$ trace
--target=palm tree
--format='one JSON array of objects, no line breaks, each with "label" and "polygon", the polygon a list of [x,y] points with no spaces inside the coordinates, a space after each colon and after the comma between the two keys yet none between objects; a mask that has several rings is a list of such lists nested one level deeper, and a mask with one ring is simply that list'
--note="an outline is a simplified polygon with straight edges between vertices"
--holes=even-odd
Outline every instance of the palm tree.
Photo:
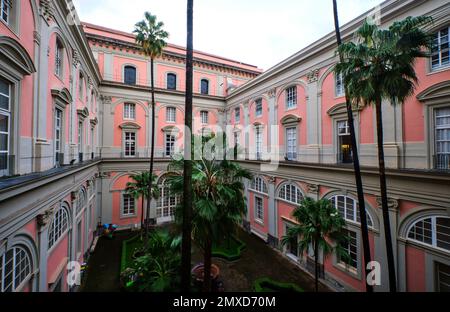
[{"label": "palm tree", "polygon": [[[315,267],[315,291],[319,292],[319,250],[323,252],[324,257],[336,251],[337,256],[346,259],[348,256],[341,244],[348,240],[344,232],[345,221],[329,200],[324,200],[316,201],[310,198],[305,198],[301,203],[294,211],[292,215],[298,223],[289,229],[286,236],[282,238],[281,242],[283,246],[288,246],[294,240],[299,239],[298,250],[303,255],[312,246],[314,251]],[[334,246],[330,244],[330,241],[335,242]]]},{"label": "palm tree", "polygon": [[[144,205],[145,199],[149,199],[148,193],[149,189],[150,181],[151,179],[153,185],[152,190],[151,198],[157,199],[159,196],[159,190],[155,182],[156,176],[149,173],[151,172],[142,172],[141,174],[131,175],[130,177],[133,182],[129,182],[127,183],[125,192],[137,200],[141,198],[142,203],[141,220],[141,230],[144,231]],[[149,220],[149,215],[146,215],[145,219]]]},{"label": "palm tree", "polygon": [[[367,221],[367,215],[365,205],[364,193],[360,165],[356,134],[354,123],[352,103],[348,95],[347,89],[345,90],[346,98],[346,102],[348,121],[350,132],[352,153],[353,155],[353,161],[356,184],[359,206],[359,211],[361,218],[361,227],[364,257],[364,266],[363,270],[365,271],[371,261],[370,245],[369,240],[369,235]],[[333,0],[334,17],[337,42],[338,47],[342,45],[338,13],[337,0]],[[366,291],[370,293],[373,292],[373,287],[366,282]],[[340,56],[341,63],[344,60],[340,54]],[[367,277],[367,274],[363,275]]]},{"label": "palm tree", "polygon": [[432,17],[420,16],[418,17],[409,17],[404,20],[393,23],[388,29],[382,29],[366,21],[356,32],[356,42],[343,43],[339,48],[339,52],[343,59],[341,63],[337,65],[336,71],[343,74],[349,97],[358,105],[375,105],[377,125],[377,134],[380,186],[389,275],[390,292],[396,292],[397,288],[394,258],[389,214],[385,168],[384,146],[383,139],[382,106],[383,100],[388,100],[393,105],[403,102],[414,93],[417,77],[414,67],[416,59],[430,56],[429,51],[432,45],[432,37],[421,28],[432,23]]},{"label": "palm tree", "polygon": [[185,121],[185,157],[183,174],[184,176],[183,205],[182,248],[182,264],[181,268],[182,290],[189,293],[191,281],[191,235],[192,229],[191,225],[192,213],[192,166],[190,148],[192,137],[192,117],[193,95],[193,4],[193,0],[187,0],[187,39],[186,74],[186,86]]},{"label": "palm tree", "polygon": [[[151,96],[152,118],[151,143],[150,166],[150,173],[153,173],[154,163],[155,133],[155,106],[154,73],[154,59],[162,55],[164,47],[167,46],[166,40],[170,34],[163,30],[164,22],[157,22],[157,17],[153,15],[149,12],[145,12],[145,19],[137,23],[133,32],[136,34],[136,43],[140,45],[146,56],[150,58],[151,62]],[[147,216],[150,216],[150,210],[151,204],[149,199],[147,202]],[[151,192],[153,185],[153,181],[150,179],[149,188],[149,193]],[[147,238],[149,228],[149,223],[147,222],[145,229]]]},{"label": "palm tree", "polygon": [[[243,179],[251,179],[252,177],[249,171],[240,167],[238,164],[225,160],[219,161],[212,157],[212,159],[203,158],[200,160],[194,160],[192,177],[193,199],[192,236],[201,247],[203,251],[204,261],[204,276],[203,291],[207,292],[211,290],[211,269],[212,249],[213,243],[221,239],[228,238],[242,221],[243,217],[246,213],[246,202],[244,194],[244,190]],[[168,179],[172,190],[176,193],[182,194],[184,181],[180,175],[175,175]],[[169,171],[174,172],[179,172],[183,167],[183,160],[174,160],[169,166]],[[216,140],[221,139],[221,134],[217,137],[208,137],[203,140],[202,147],[194,147],[203,149],[204,144],[212,144],[209,146],[217,146]],[[182,221],[180,217],[181,215],[178,210],[176,216],[178,224]],[[200,153],[201,149],[196,152]]]}]

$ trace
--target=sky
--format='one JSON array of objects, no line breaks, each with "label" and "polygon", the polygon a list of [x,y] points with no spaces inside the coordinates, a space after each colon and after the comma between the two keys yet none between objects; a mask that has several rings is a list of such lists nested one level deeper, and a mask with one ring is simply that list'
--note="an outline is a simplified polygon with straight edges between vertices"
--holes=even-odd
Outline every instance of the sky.
[{"label": "sky", "polygon": [[[266,70],[285,59],[334,30],[332,0],[194,0],[194,49],[257,66],[262,69]],[[135,23],[143,19],[143,12],[149,11],[165,23],[165,29],[170,35],[168,42],[186,47],[186,0],[73,0],[81,21],[87,22],[127,32],[133,32]],[[376,7],[383,0],[339,0],[338,4],[341,25]]]}]

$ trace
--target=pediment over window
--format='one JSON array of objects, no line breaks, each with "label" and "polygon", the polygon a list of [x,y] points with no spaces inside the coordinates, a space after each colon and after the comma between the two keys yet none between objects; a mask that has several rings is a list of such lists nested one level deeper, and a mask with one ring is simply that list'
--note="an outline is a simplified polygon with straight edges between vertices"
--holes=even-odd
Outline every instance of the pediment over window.
[{"label": "pediment over window", "polygon": [[140,128],[142,127],[137,124],[133,122],[127,122],[125,123],[124,123],[119,126],[121,129],[130,130],[137,130],[142,129]]},{"label": "pediment over window", "polygon": [[68,89],[67,88],[64,88],[60,89],[52,89],[51,92],[52,96],[59,100],[61,102],[66,105],[68,105],[72,103],[73,99]]},{"label": "pediment over window", "polygon": [[419,94],[417,97],[418,100],[422,102],[426,102],[438,100],[444,98],[448,101],[450,97],[450,80],[447,80],[432,86]]},{"label": "pediment over window", "polygon": [[172,126],[167,126],[163,128],[162,127],[161,131],[167,133],[177,133],[181,131],[176,127]]},{"label": "pediment over window", "polygon": [[22,45],[18,42],[12,38],[4,36],[0,36],[0,59],[4,59],[8,64],[12,64],[22,75],[29,75],[37,71],[35,67],[31,57]]},{"label": "pediment over window", "polygon": [[[345,114],[347,114],[347,108],[346,103],[341,103],[334,106],[326,112],[330,116]],[[353,112],[357,112],[362,110],[363,109],[363,105],[359,105],[353,104],[352,107]]]},{"label": "pediment over window", "polygon": [[83,108],[85,109],[78,109],[77,111],[77,115],[78,113],[79,117],[84,119],[89,117],[89,111],[87,107]]},{"label": "pediment over window", "polygon": [[297,124],[301,122],[302,118],[298,116],[294,115],[287,115],[281,119],[281,123],[282,125],[293,124]]}]

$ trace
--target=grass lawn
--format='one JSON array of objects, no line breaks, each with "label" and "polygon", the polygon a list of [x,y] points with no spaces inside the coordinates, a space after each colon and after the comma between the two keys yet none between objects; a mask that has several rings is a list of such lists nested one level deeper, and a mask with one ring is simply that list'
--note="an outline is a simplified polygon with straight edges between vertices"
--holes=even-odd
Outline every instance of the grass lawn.
[{"label": "grass lawn", "polygon": [[136,236],[130,239],[123,242],[122,246],[121,267],[121,272],[130,267],[134,260],[133,256],[136,250],[137,250],[142,247],[143,243],[143,241],[141,241],[141,237],[139,233]]}]

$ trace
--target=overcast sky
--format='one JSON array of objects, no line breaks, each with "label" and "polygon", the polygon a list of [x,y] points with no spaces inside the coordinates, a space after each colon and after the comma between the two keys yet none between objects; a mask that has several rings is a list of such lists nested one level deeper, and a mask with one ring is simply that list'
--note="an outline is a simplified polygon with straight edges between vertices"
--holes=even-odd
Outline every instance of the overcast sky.
[{"label": "overcast sky", "polygon": [[[267,69],[290,56],[325,35],[334,30],[332,0],[194,0],[194,49],[214,54],[257,66],[263,69]],[[149,11],[165,23],[165,28],[170,34],[169,43],[186,46],[186,0],[73,0],[81,20],[111,28],[129,32],[133,31],[135,22],[142,20],[144,11]],[[383,0],[339,0],[339,5],[341,24],[348,22],[380,4]]]}]

